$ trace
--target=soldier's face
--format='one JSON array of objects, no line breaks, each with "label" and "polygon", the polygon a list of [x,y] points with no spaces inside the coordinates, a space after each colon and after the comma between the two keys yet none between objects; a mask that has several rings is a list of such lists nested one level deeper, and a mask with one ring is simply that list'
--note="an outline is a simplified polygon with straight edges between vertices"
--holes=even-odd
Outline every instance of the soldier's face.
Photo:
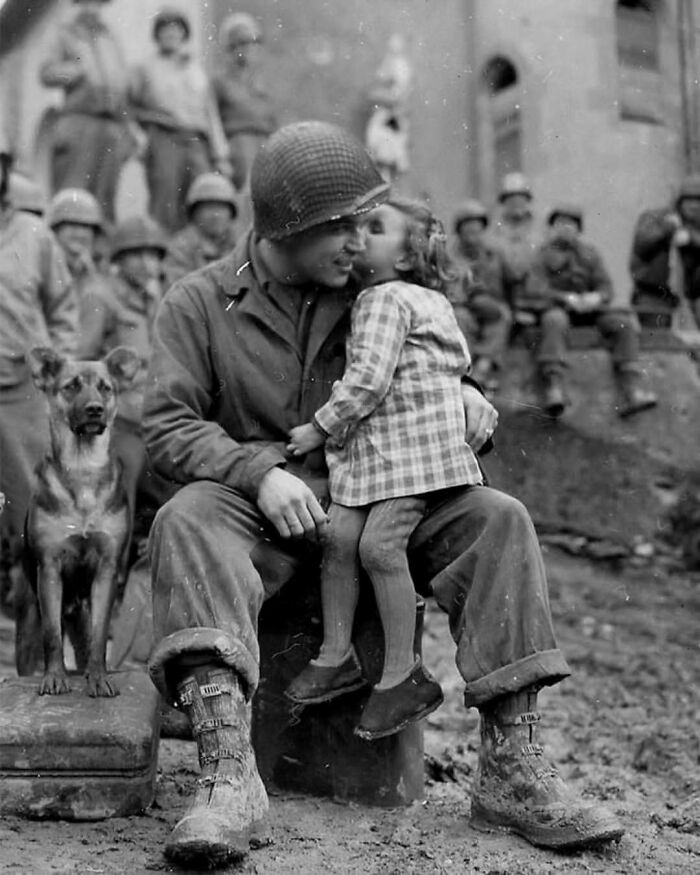
[{"label": "soldier's face", "polygon": [[679,206],[679,210],[681,217],[685,223],[700,227],[700,198],[683,198]]},{"label": "soldier's face", "polygon": [[177,22],[172,22],[161,26],[158,30],[157,39],[158,46],[162,54],[173,54],[180,50],[186,39],[186,35],[182,25]]},{"label": "soldier's face", "polygon": [[461,222],[459,227],[458,234],[461,243],[466,247],[471,247],[476,245],[480,242],[484,235],[485,227],[485,223],[479,219],[468,219]]},{"label": "soldier's face", "polygon": [[151,281],[159,277],[161,268],[161,256],[158,249],[143,248],[124,252],[117,258],[117,264],[120,272],[127,281],[136,285],[145,286]]},{"label": "soldier's face", "polygon": [[85,252],[92,252],[95,241],[95,231],[92,226],[69,222],[66,222],[59,225],[54,231],[57,240],[68,257],[80,255]]},{"label": "soldier's face", "polygon": [[203,202],[195,206],[193,214],[193,221],[205,237],[213,239],[219,238],[227,232],[232,220],[232,211],[230,205],[226,203],[211,201],[213,202]]},{"label": "soldier's face", "polygon": [[347,217],[332,222],[328,222],[294,236],[282,242],[288,262],[299,282],[311,282],[330,288],[343,288],[348,282],[356,260],[363,251],[365,246],[360,217]]}]

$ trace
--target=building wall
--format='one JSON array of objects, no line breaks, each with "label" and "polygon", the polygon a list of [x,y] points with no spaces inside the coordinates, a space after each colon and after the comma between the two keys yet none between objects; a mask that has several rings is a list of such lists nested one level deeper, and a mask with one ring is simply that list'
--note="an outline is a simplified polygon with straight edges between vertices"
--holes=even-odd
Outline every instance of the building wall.
[{"label": "building wall", "polygon": [[[613,276],[618,297],[624,300],[629,292],[627,262],[633,225],[641,209],[668,203],[683,172],[682,133],[675,3],[660,3],[662,87],[661,104],[663,125],[621,119],[618,112],[619,86],[616,51],[615,4],[609,0],[499,0],[498,5],[487,0],[476,0],[477,72],[494,54],[504,54],[514,61],[522,78],[522,111],[524,140],[523,171],[531,178],[536,197],[536,208],[540,221],[556,201],[576,201],[585,208],[587,236],[600,247]],[[488,199],[494,195],[492,181],[482,179],[483,195]]]}]

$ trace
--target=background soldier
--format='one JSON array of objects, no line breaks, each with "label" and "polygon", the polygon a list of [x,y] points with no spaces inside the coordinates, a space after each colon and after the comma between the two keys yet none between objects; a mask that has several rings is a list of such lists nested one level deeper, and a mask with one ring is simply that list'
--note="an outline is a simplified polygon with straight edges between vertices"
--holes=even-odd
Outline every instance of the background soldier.
[{"label": "background soldier", "polygon": [[175,9],[164,9],[154,17],[152,34],[158,50],[150,59],[134,68],[130,89],[130,100],[137,118],[146,130],[148,142],[144,161],[150,196],[150,213],[166,231],[177,231],[186,224],[185,194],[196,177],[214,168],[229,176],[228,147],[214,101],[209,81],[203,68],[189,51],[190,23],[183,13]]},{"label": "background soldier", "polygon": [[188,225],[169,242],[163,267],[166,289],[179,278],[220,258],[232,249],[236,241],[235,219],[237,215],[236,195],[232,185],[227,178],[215,173],[208,173],[200,176],[192,183],[186,199],[189,220]]},{"label": "background soldier", "polygon": [[562,415],[567,402],[563,386],[563,375],[566,363],[566,336],[570,325],[595,325],[610,348],[615,379],[620,396],[618,415],[625,417],[657,405],[656,396],[642,387],[639,366],[639,330],[635,317],[629,309],[610,306],[613,292],[610,278],[598,250],[582,239],[583,215],[579,206],[561,205],[551,211],[547,221],[551,229],[549,239],[536,251],[525,291],[514,300],[514,307],[536,316],[541,333],[536,352],[537,361],[544,388],[544,409],[554,417]]},{"label": "background soldier", "polygon": [[114,216],[114,199],[121,169],[134,148],[134,132],[127,119],[127,85],[126,60],[113,34],[100,15],[101,0],[73,0],[77,7],[76,14],[60,31],[57,43],[39,72],[44,85],[63,88],[66,100],[53,134],[52,157],[52,190],[56,192],[64,188],[85,188],[95,195],[110,221]]},{"label": "background soldier", "polygon": [[497,376],[502,367],[505,350],[508,343],[512,317],[508,301],[510,280],[506,261],[501,251],[488,241],[486,233],[489,223],[488,211],[479,201],[471,199],[464,202],[456,211],[453,222],[454,235],[450,247],[450,255],[459,273],[459,279],[449,292],[458,322],[467,340],[474,364],[471,375],[491,392],[497,388]]}]

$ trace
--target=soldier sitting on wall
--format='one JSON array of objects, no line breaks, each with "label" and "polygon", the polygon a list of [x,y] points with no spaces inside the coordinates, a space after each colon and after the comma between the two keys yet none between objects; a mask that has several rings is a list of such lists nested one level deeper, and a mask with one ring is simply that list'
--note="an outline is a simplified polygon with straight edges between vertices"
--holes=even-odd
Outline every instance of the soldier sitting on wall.
[{"label": "soldier sitting on wall", "polygon": [[593,246],[581,239],[584,215],[578,206],[562,205],[552,210],[548,218],[549,238],[536,252],[525,289],[514,301],[517,316],[523,313],[539,325],[540,335],[536,351],[537,364],[543,387],[543,407],[553,417],[561,416],[567,404],[562,378],[566,365],[566,337],[570,326],[595,325],[611,351],[615,379],[620,396],[617,412],[622,418],[654,406],[657,402],[656,396],[641,386],[639,366],[639,331],[636,319],[629,309],[609,307],[612,297],[612,284],[600,254]]},{"label": "soldier sitting on wall", "polygon": [[191,185],[186,198],[189,220],[189,224],[169,242],[163,267],[165,275],[166,288],[189,273],[219,259],[232,250],[237,237],[234,222],[238,212],[234,187],[227,178],[215,173],[209,173],[200,175]]},{"label": "soldier sitting on wall", "polygon": [[532,209],[533,195],[530,183],[521,172],[512,172],[506,174],[503,178],[498,196],[500,210],[492,228],[491,239],[505,259],[514,295],[525,286],[538,240],[535,231],[534,217]]},{"label": "soldier sitting on wall", "polygon": [[454,217],[454,235],[449,252],[459,273],[459,280],[452,288],[449,295],[460,327],[468,342],[474,362],[472,372],[474,378],[491,391],[496,390],[512,320],[508,297],[510,277],[504,254],[485,239],[485,233],[490,221],[487,210],[479,201],[470,199],[459,206]]},{"label": "soldier sitting on wall", "polygon": [[640,215],[635,229],[630,260],[630,269],[634,283],[632,303],[644,321],[650,319],[655,324],[667,324],[673,311],[684,296],[688,299],[696,322],[700,328],[700,175],[692,175],[682,181],[675,204],[670,207],[645,211]]}]

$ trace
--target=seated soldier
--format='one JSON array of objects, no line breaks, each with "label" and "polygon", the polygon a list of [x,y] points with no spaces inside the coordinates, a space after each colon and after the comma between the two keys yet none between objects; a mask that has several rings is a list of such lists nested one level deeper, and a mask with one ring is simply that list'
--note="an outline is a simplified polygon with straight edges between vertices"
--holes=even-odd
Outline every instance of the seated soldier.
[{"label": "seated soldier", "polygon": [[554,208],[548,218],[549,238],[536,252],[525,289],[514,301],[515,312],[522,311],[535,317],[541,333],[536,352],[537,362],[544,390],[543,407],[553,417],[561,416],[567,404],[563,383],[563,375],[566,364],[566,340],[569,326],[595,325],[610,348],[616,384],[621,397],[616,411],[622,418],[654,406],[657,402],[656,396],[642,387],[639,365],[639,332],[635,316],[626,308],[611,307],[612,284],[599,252],[581,238],[583,227],[583,214],[578,206],[565,205]]},{"label": "seated soldier", "polygon": [[512,319],[507,297],[509,278],[507,265],[503,254],[486,240],[485,232],[489,224],[489,217],[485,208],[479,201],[469,199],[459,207],[454,218],[454,236],[450,248],[450,255],[459,274],[458,280],[451,288],[449,294],[460,327],[468,342],[473,361],[472,375],[489,390],[494,391],[498,385],[498,374],[503,364],[503,356],[508,340]]},{"label": "seated soldier", "polygon": [[178,279],[222,257],[232,250],[236,241],[236,234],[234,222],[238,212],[234,188],[228,178],[216,173],[207,173],[199,176],[192,184],[187,194],[186,203],[188,214],[188,225],[175,235],[168,244],[166,256],[163,265],[166,289]]},{"label": "seated soldier", "polygon": [[696,323],[700,326],[700,175],[692,175],[682,181],[675,204],[666,208],[645,211],[640,215],[635,228],[630,261],[630,269],[634,284],[632,303],[642,319],[648,319],[657,324],[665,324],[683,295],[689,300]]}]

